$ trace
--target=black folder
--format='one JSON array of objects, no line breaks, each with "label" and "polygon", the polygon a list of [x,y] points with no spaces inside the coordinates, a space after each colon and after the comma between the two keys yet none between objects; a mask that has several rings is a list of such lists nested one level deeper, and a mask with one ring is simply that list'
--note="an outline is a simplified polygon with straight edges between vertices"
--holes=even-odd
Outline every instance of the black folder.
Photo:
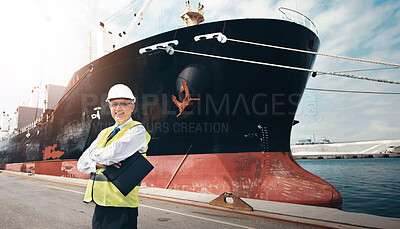
[{"label": "black folder", "polygon": [[136,186],[140,184],[140,183],[154,167],[147,159],[138,152],[133,154],[133,155],[121,162],[120,168],[116,168],[113,166],[109,166],[102,172],[120,191],[124,196],[128,195],[132,190]]}]

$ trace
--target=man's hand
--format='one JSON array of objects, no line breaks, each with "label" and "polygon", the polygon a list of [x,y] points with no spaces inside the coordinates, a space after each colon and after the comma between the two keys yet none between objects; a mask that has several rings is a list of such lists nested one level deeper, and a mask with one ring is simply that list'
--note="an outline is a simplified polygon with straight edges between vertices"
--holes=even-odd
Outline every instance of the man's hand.
[{"label": "man's hand", "polygon": [[[96,163],[96,167],[97,169],[102,168],[106,168],[107,166],[102,164]],[[120,168],[121,164],[122,163],[116,163],[111,165],[114,166],[116,168]]]},{"label": "man's hand", "polygon": [[119,169],[121,165],[121,163],[119,162],[111,165],[114,166],[114,167]]},{"label": "man's hand", "polygon": [[106,168],[107,166],[102,164],[96,163],[96,169],[102,168]]}]

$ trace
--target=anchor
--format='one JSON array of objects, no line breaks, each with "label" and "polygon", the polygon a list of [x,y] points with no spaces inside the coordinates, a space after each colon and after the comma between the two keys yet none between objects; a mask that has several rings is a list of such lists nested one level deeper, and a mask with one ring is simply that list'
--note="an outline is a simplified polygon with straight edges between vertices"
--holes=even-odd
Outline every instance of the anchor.
[{"label": "anchor", "polygon": [[[179,113],[176,117],[179,118],[184,118],[195,108],[197,104],[190,103],[193,101],[198,101],[201,99],[199,98],[191,98],[190,94],[190,90],[185,80],[182,80],[182,87],[180,91],[180,93],[181,93],[185,92],[185,96],[182,102],[178,101],[175,95],[172,95],[172,100],[177,107],[178,107],[180,112]],[[186,110],[186,114],[182,113]]]}]

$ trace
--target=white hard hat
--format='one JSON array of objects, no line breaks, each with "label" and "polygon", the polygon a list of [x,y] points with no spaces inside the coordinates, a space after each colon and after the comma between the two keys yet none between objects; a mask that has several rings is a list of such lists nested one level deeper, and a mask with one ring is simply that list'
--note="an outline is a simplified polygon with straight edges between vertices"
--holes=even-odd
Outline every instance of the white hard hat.
[{"label": "white hard hat", "polygon": [[108,98],[107,96],[106,102],[110,102],[110,100],[117,99],[130,99],[134,104],[136,101],[136,99],[131,90],[129,87],[123,84],[115,84],[117,85],[112,86],[109,91],[108,94]]}]

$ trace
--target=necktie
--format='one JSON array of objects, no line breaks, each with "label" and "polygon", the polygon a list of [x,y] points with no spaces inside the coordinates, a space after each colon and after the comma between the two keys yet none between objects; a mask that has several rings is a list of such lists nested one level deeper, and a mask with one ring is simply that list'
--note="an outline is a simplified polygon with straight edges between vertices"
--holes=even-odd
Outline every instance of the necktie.
[{"label": "necktie", "polygon": [[107,142],[115,136],[120,130],[121,129],[117,126],[116,126],[113,131],[107,139]]}]

